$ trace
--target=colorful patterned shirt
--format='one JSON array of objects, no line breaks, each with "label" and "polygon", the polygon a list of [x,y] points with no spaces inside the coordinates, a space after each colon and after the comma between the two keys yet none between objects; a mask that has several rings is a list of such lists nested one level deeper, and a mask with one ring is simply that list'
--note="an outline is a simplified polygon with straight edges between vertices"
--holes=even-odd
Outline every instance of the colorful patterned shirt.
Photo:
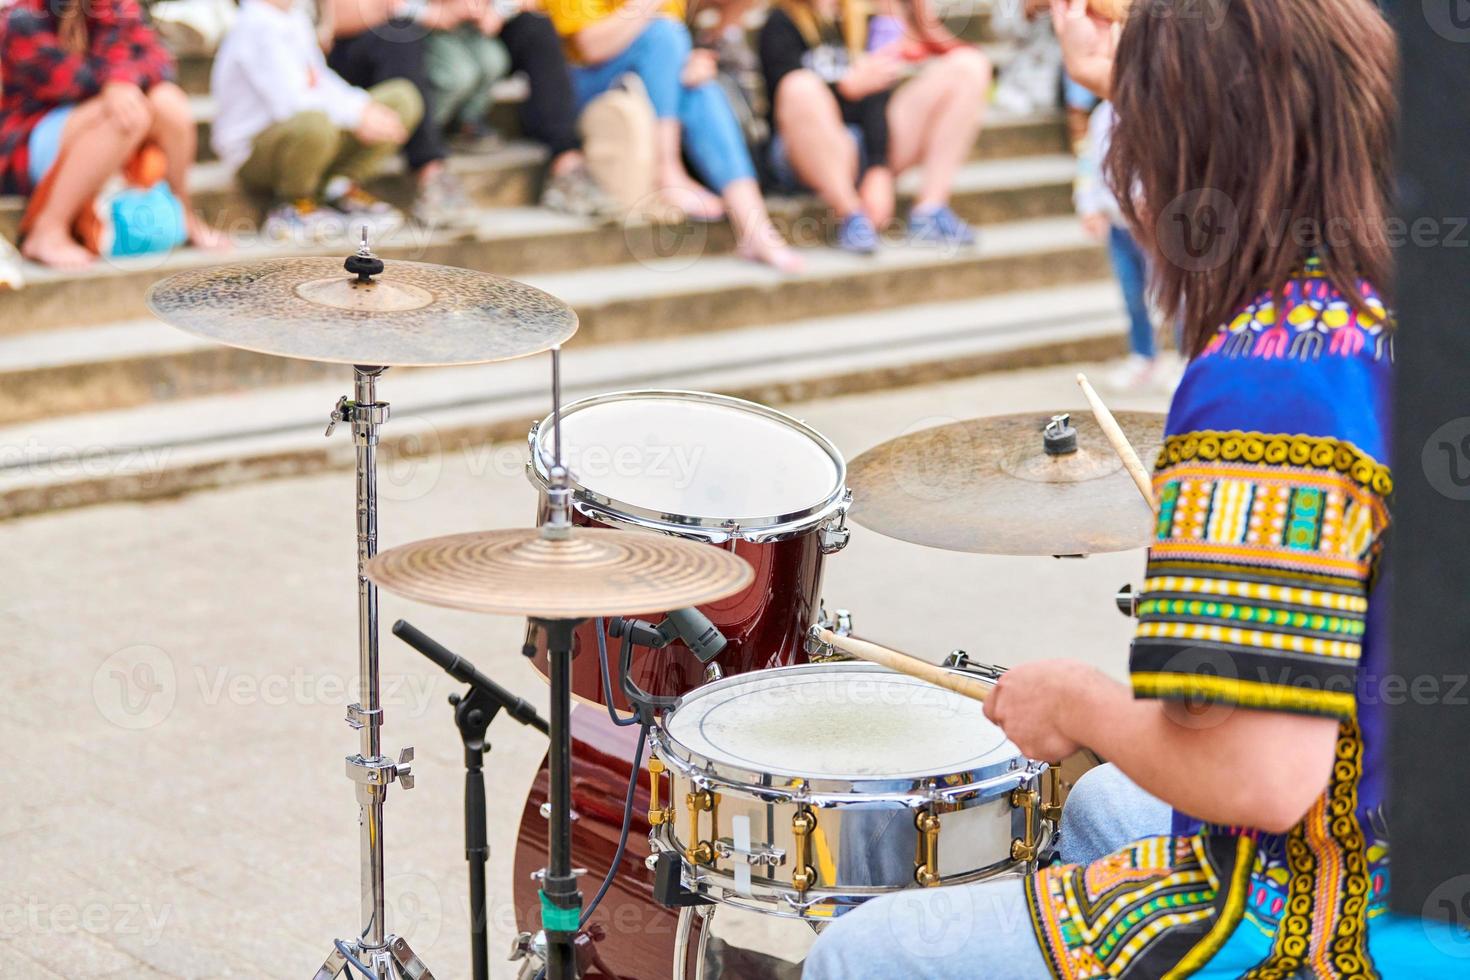
[{"label": "colorful patterned shirt", "polygon": [[1369,923],[1384,912],[1388,885],[1387,844],[1381,805],[1385,745],[1379,685],[1386,668],[1380,575],[1392,480],[1386,464],[1393,334],[1373,287],[1362,287],[1375,316],[1359,315],[1313,264],[1285,286],[1279,309],[1266,292],[1216,333],[1205,351],[1190,363],[1173,401],[1153,481],[1160,506],[1129,667],[1135,695],[1331,717],[1340,725],[1331,782],[1301,822],[1286,835],[1212,826],[1176,812],[1172,835],[1138,842],[1092,865],[1047,868],[1027,883],[1033,921],[1044,954],[1058,978],[1189,976],[1203,969],[1230,940],[1252,930],[1259,937],[1260,961],[1231,973],[1251,977],[1370,977],[1379,975],[1368,947]]},{"label": "colorful patterned shirt", "polygon": [[6,193],[30,192],[28,140],[33,127],[48,111],[96,96],[108,82],[128,82],[146,90],[158,82],[174,79],[174,60],[147,22],[136,0],[89,0],[84,8],[89,48],[80,54],[64,49],[57,34],[56,5],[45,0],[19,0],[0,13],[0,154],[0,190]]}]

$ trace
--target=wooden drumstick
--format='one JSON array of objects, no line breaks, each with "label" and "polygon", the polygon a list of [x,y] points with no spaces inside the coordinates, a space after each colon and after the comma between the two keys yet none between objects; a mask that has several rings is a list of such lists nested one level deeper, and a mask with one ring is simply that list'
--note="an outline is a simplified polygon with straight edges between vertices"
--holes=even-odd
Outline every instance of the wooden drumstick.
[{"label": "wooden drumstick", "polygon": [[824,643],[858,658],[922,680],[978,701],[984,701],[992,689],[991,685],[979,680],[871,642],[848,636],[839,636],[826,629],[821,629],[817,637]]},{"label": "wooden drumstick", "polygon": [[1157,513],[1157,505],[1154,498],[1152,483],[1145,467],[1110,411],[1097,394],[1084,374],[1077,373],[1077,381],[1088,401],[1101,430],[1121,460],[1151,510]]}]

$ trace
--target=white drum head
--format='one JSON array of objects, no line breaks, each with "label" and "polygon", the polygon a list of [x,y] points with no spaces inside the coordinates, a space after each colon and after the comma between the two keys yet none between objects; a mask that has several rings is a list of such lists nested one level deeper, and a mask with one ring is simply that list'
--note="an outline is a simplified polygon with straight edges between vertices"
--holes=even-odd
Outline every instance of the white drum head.
[{"label": "white drum head", "polygon": [[[736,399],[694,392],[629,392],[586,399],[569,406],[563,411],[561,433],[564,456],[574,484],[615,514],[621,511],[655,520],[669,518],[671,523],[736,521],[742,528],[782,522],[822,508],[844,489],[845,464],[830,443],[796,421],[764,407]],[[544,455],[551,455],[552,427],[548,420],[539,426],[534,439]]]},{"label": "white drum head", "polygon": [[668,737],[693,755],[716,763],[778,776],[840,781],[911,780],[976,772],[1020,756],[1016,747],[983,715],[981,703],[911,677],[861,665],[834,664],[823,667],[787,668],[754,672],[701,688],[686,697],[664,721]]}]

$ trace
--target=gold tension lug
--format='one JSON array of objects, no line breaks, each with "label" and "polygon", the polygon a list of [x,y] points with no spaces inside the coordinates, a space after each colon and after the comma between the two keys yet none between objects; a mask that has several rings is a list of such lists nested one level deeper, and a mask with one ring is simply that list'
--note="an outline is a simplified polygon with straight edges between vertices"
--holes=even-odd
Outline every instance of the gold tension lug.
[{"label": "gold tension lug", "polygon": [[916,813],[915,824],[918,833],[915,864],[915,882],[922,887],[932,887],[940,885],[939,856],[940,820],[937,814],[927,809]]},{"label": "gold tension lug", "polygon": [[[690,813],[690,839],[692,843],[686,849],[684,857],[693,864],[712,865],[717,857],[713,840],[718,837],[718,811],[719,795],[708,790],[691,791],[686,796],[686,804]],[[699,814],[703,811],[709,811],[711,815],[711,835],[709,840],[699,840]]]},{"label": "gold tension lug", "polygon": [[1046,802],[1042,804],[1040,811],[1042,819],[1049,822],[1055,826],[1060,822],[1063,807],[1062,800],[1061,763],[1054,763],[1049,765],[1047,775],[1047,783]]},{"label": "gold tension lug", "polygon": [[673,806],[665,807],[660,806],[662,776],[666,769],[665,765],[657,756],[649,759],[648,767],[650,779],[650,802],[647,816],[650,827],[658,827],[673,821],[674,816]]},{"label": "gold tension lug", "polygon": [[1035,861],[1039,853],[1036,814],[1039,803],[1039,792],[1025,787],[1013,791],[1010,798],[1012,806],[1023,810],[1024,829],[1022,838],[1013,840],[1011,850],[1012,860],[1029,863]]},{"label": "gold tension lug", "polygon": [[792,885],[798,893],[804,893],[816,883],[816,874],[812,864],[812,837],[817,825],[816,818],[808,806],[803,805],[792,817],[792,829],[795,842],[795,865],[792,875]]}]

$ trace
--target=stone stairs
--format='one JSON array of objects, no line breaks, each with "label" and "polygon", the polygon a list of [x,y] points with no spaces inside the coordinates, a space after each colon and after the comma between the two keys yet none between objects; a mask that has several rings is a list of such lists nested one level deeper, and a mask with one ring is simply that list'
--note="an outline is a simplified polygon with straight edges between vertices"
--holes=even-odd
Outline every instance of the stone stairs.
[{"label": "stone stairs", "polygon": [[[543,156],[537,148],[514,140],[495,153],[451,160],[476,200],[474,220],[456,231],[406,228],[377,246],[384,257],[460,265],[524,279],[569,301],[582,323],[566,354],[568,397],[632,386],[707,388],[774,403],[1073,359],[1108,357],[1123,349],[1122,314],[1103,251],[1081,233],[1069,205],[1072,165],[1059,116],[990,120],[958,182],[954,206],[981,229],[979,245],[951,251],[891,240],[876,257],[847,256],[822,244],[829,223],[815,200],[771,199],[778,225],[805,251],[808,269],[790,278],[734,258],[728,226],[629,221],[600,225],[534,208]],[[166,256],[101,263],[79,274],[32,268],[25,290],[0,294],[0,518],[98,502],[159,497],[210,486],[351,465],[350,439],[321,439],[327,412],[352,379],[344,368],[268,357],[211,345],[152,320],[143,301],[147,286],[177,269],[219,261],[189,248]],[[395,416],[385,432],[385,458],[415,460],[414,473],[431,469],[437,453],[479,451],[493,440],[518,439],[546,407],[544,359],[471,368],[394,370],[381,385]],[[255,232],[259,206],[234,187],[217,162],[203,162],[196,173],[197,204],[240,243],[233,258],[350,252],[351,238],[301,248],[266,240]],[[208,67],[185,59],[182,77],[192,88],[204,131],[212,104],[197,88]],[[407,200],[408,177],[390,172],[376,189],[392,200]],[[0,230],[12,231],[23,202],[0,197]],[[513,81],[500,105],[513,109]]]}]

